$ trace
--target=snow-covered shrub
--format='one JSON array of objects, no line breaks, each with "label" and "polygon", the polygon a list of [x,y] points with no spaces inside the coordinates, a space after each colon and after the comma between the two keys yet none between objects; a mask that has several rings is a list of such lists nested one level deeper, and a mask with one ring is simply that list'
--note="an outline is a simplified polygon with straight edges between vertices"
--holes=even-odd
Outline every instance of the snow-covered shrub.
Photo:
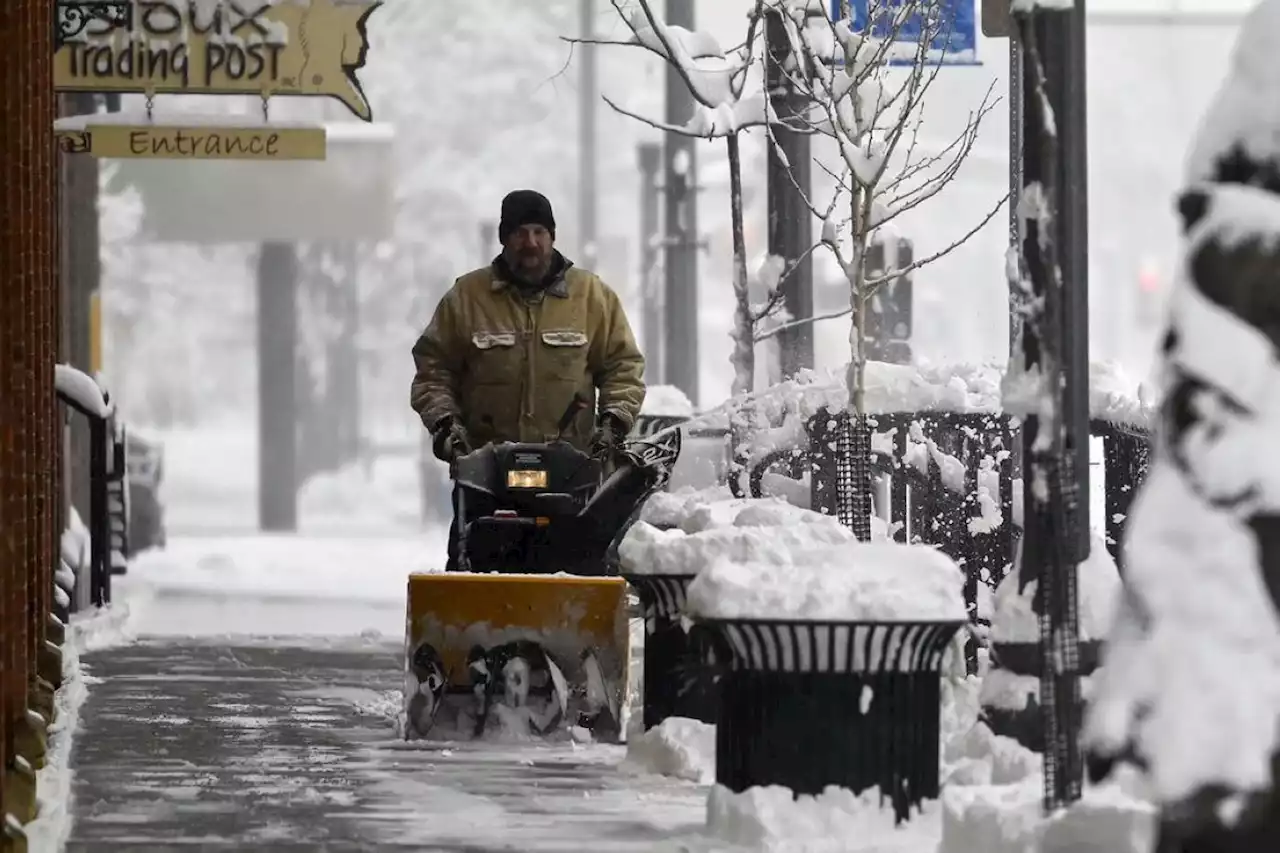
[{"label": "snow-covered shrub", "polygon": [[1184,270],[1176,285],[1162,355],[1163,395],[1156,457],[1129,517],[1125,544],[1125,590],[1086,725],[1086,739],[1101,773],[1128,758],[1144,767],[1158,802],[1191,836],[1202,826],[1254,824],[1260,805],[1274,837],[1279,796],[1273,772],[1280,739],[1280,466],[1275,444],[1280,424],[1280,328],[1276,323],[1280,281],[1280,114],[1275,96],[1280,80],[1275,54],[1280,41],[1280,0],[1264,0],[1243,22],[1228,77],[1192,145],[1186,189],[1179,200],[1185,243]]}]

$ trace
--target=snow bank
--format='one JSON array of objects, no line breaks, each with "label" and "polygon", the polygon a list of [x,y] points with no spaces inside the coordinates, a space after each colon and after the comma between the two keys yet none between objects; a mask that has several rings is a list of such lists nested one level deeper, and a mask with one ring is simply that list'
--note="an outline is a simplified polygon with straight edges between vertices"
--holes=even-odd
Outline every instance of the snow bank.
[{"label": "snow bank", "polygon": [[755,501],[736,501],[704,508],[706,513],[689,518],[684,529],[661,529],[641,520],[634,524],[619,544],[618,553],[624,573],[638,575],[695,575],[722,558],[740,562],[769,561],[790,564],[794,553],[819,545],[855,541],[854,534],[833,518],[797,508],[780,501],[762,499]]},{"label": "snow bank", "polygon": [[1144,427],[1150,424],[1155,413],[1152,389],[1130,376],[1120,364],[1108,361],[1091,363],[1090,372],[1089,405],[1091,417],[1115,424],[1139,427]]},{"label": "snow bank", "polygon": [[55,694],[56,714],[54,722],[49,728],[49,746],[46,766],[37,772],[37,796],[39,807],[37,818],[25,827],[29,848],[34,853],[52,853],[63,849],[71,833],[74,772],[71,768],[72,747],[80,725],[80,711],[87,696],[89,686],[99,680],[84,674],[80,662],[80,654],[105,643],[101,615],[95,612],[92,616],[74,619],[69,627],[67,641],[63,646],[63,684]]},{"label": "snow bank", "polygon": [[629,736],[626,757],[622,765],[624,770],[662,775],[704,784],[711,784],[715,779],[716,739],[716,726],[696,720],[671,716],[649,731]]},{"label": "snow bank", "polygon": [[[1103,639],[1111,629],[1121,593],[1121,582],[1118,568],[1101,535],[1096,531],[1091,534],[1090,556],[1077,569],[1077,600],[1079,623],[1079,640],[1086,641]],[[1038,643],[1040,638],[1038,618],[1033,608],[1033,600],[1038,584],[1033,580],[1019,592],[1019,572],[1011,571],[996,589],[995,612],[991,628],[991,641],[1010,643],[1031,642]],[[1020,564],[1022,550],[1019,544],[1018,559]]]},{"label": "snow bank", "polygon": [[1109,853],[1148,853],[1153,847],[1156,812],[1138,779],[1130,775],[1101,786],[1086,786],[1081,801],[1048,817],[1043,812],[1043,759],[1010,738],[995,735],[985,724],[979,723],[944,744],[945,771],[942,798],[941,840],[935,853],[1072,853],[1088,850]]},{"label": "snow bank", "polygon": [[443,562],[445,530],[435,529],[417,536],[366,535],[360,536],[252,535],[173,538],[166,550],[141,553],[126,575],[114,579],[113,593],[116,604],[129,604],[138,633],[169,636],[234,638],[243,643],[251,635],[261,638],[307,638],[309,644],[340,637],[345,645],[358,641],[356,636],[379,635],[383,644],[403,635],[406,578],[414,571],[431,571]]},{"label": "snow bank", "polygon": [[690,487],[664,492],[657,492],[647,499],[641,509],[639,516],[639,520],[658,527],[668,528],[672,527],[679,528],[687,517],[698,507],[719,502],[727,502],[735,500],[727,486],[716,485],[705,488],[695,489]]},{"label": "snow bank", "polygon": [[1043,814],[1043,778],[1037,773],[1016,784],[1003,785],[950,786],[943,792],[942,839],[936,853],[1068,853],[1072,851],[1105,851],[1109,853],[1147,853],[1154,848],[1156,809],[1151,803],[1133,796],[1117,785],[1087,787],[1080,801],[1049,816]]},{"label": "snow bank", "polygon": [[641,415],[650,416],[693,418],[695,412],[693,404],[684,392],[679,387],[668,385],[653,385],[646,388],[646,394],[641,409]]},{"label": "snow bank", "polygon": [[757,498],[734,498],[726,485],[718,485],[701,489],[685,488],[673,491],[654,493],[641,508],[639,520],[659,528],[675,528],[691,534],[712,529],[732,526],[751,527],[777,527],[794,524],[827,524],[838,525],[838,519],[818,513],[776,496]]},{"label": "snow bank", "polygon": [[108,402],[100,385],[89,375],[69,365],[58,363],[55,367],[55,388],[57,392],[69,398],[91,414],[103,419],[111,417],[115,406]]},{"label": "snow bank", "polygon": [[724,555],[708,565],[688,587],[688,614],[712,618],[777,618],[807,620],[919,620],[964,621],[963,573],[949,557],[928,546],[878,542],[862,543],[855,540],[832,545],[816,544],[789,552],[786,559],[736,561]]},{"label": "snow bank", "polygon": [[[865,376],[866,412],[873,413],[924,411],[968,413],[994,413],[1002,410],[1003,364],[933,364],[923,360],[909,365],[868,361]],[[848,407],[844,365],[835,370],[823,371],[806,370],[758,395],[753,402],[758,410],[776,417],[792,411],[807,419],[824,407],[836,412]],[[1145,424],[1153,408],[1144,387],[1113,362],[1101,361],[1090,363],[1091,414],[1096,417],[1123,423]]]},{"label": "snow bank", "polygon": [[881,807],[879,789],[871,789],[857,796],[847,789],[830,786],[821,794],[795,796],[790,789],[779,786],[754,787],[738,794],[718,785],[711,790],[707,805],[707,828],[710,833],[725,841],[763,851],[789,851],[859,853],[919,853],[933,850],[936,843],[936,802],[925,802],[919,816],[901,826],[896,826],[893,808]]},{"label": "snow bank", "polygon": [[116,596],[116,600],[106,607],[86,610],[71,614],[68,636],[75,645],[78,652],[85,653],[128,645],[137,638],[137,608],[144,602],[120,600],[126,596]]},{"label": "snow bank", "polygon": [[382,532],[389,533],[418,530],[422,525],[421,484],[419,471],[412,465],[387,465],[385,460],[376,471],[359,464],[348,465],[338,470],[311,475],[298,490],[298,507],[301,526],[304,530],[358,532]]},{"label": "snow bank", "polygon": [[[932,364],[925,362],[908,365],[868,362],[865,378],[865,410],[872,415],[906,412],[981,414],[997,414],[1005,408],[1002,397],[1003,365],[988,364]],[[830,371],[807,370],[754,396],[749,403],[758,424],[776,424],[753,433],[746,450],[752,460],[781,448],[805,446],[804,424],[824,408],[833,413],[847,409],[849,402],[845,379],[845,367]],[[1155,409],[1147,389],[1112,362],[1101,361],[1090,364],[1090,416],[1114,423],[1145,428]],[[911,462],[922,469],[927,458],[921,448],[910,448]],[[963,486],[949,481],[948,486],[957,491]]]}]

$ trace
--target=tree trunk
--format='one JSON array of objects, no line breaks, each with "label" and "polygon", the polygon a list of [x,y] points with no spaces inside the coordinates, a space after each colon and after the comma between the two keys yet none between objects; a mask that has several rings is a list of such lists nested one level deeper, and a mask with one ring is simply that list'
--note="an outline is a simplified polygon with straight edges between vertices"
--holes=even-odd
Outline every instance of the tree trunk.
[{"label": "tree trunk", "polygon": [[[738,136],[732,134],[726,137],[730,177],[731,225],[733,245],[733,284],[735,301],[734,346],[731,361],[735,371],[730,396],[735,399],[750,393],[754,389],[755,357],[755,325],[750,308],[742,202],[741,162]],[[731,448],[730,481],[735,496],[740,496],[742,473],[750,461],[747,451],[748,443],[753,427],[753,419],[748,409],[733,410],[730,419],[730,444]]]},{"label": "tree trunk", "polygon": [[871,537],[870,517],[872,513],[871,452],[870,429],[865,408],[866,326],[866,256],[870,236],[868,228],[871,192],[868,188],[853,193],[853,256],[848,273],[852,316],[849,336],[850,362],[846,376],[852,442],[850,446],[852,481],[849,485],[853,520],[852,530],[860,541],[869,541]]},{"label": "tree trunk", "polygon": [[739,139],[735,133],[726,137],[730,178],[731,223],[733,247],[733,284],[735,300],[734,347],[731,359],[734,369],[732,395],[736,397],[751,392],[754,386],[755,366],[755,326],[750,305],[744,227]]}]

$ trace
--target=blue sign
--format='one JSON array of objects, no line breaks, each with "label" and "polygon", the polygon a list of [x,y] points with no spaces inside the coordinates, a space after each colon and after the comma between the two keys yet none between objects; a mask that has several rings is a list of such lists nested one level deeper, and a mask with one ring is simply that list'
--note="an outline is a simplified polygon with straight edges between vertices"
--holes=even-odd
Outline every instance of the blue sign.
[{"label": "blue sign", "polygon": [[[893,22],[897,10],[907,3],[914,3],[920,10],[939,14],[939,21],[928,26],[932,36],[926,59],[927,64],[964,65],[980,65],[977,55],[977,31],[976,0],[876,0],[877,21],[871,22],[870,32],[874,37],[887,38],[893,31]],[[915,11],[898,29],[894,38],[895,48],[890,48],[889,65],[915,65],[914,52],[925,28],[921,11]],[[850,0],[854,32],[865,32],[868,28],[868,0]],[[831,20],[841,20],[840,0],[831,0]]]}]

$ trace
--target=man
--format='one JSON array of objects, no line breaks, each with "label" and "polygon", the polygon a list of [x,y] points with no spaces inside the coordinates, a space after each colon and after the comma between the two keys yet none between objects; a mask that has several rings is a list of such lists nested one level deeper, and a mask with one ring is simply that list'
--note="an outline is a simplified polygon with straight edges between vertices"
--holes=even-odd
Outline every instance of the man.
[{"label": "man", "polygon": [[[447,463],[487,443],[508,441],[543,442],[556,438],[559,421],[578,393],[589,402],[566,429],[565,440],[598,458],[606,458],[620,446],[638,414],[645,395],[644,363],[618,296],[593,273],[576,267],[554,248],[555,222],[550,201],[533,190],[516,190],[503,199],[498,235],[503,249],[490,265],[461,276],[438,304],[432,320],[413,348],[416,373],[411,386],[411,404],[431,434],[434,455]],[[450,568],[456,564],[456,528],[450,535]]]}]

